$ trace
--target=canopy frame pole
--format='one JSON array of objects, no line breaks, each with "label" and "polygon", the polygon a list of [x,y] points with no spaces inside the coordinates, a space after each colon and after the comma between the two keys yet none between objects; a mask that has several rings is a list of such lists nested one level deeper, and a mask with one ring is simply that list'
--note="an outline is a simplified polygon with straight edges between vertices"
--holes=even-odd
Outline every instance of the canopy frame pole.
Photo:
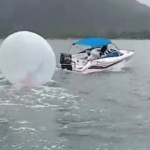
[{"label": "canopy frame pole", "polygon": [[80,48],[76,45],[78,44],[73,43],[70,47],[69,52],[70,54],[72,46],[74,46],[78,49],[82,51],[84,50]]},{"label": "canopy frame pole", "polygon": [[[115,44],[111,42],[117,49],[119,52],[120,50]],[[120,56],[120,53],[119,54]]]},{"label": "canopy frame pole", "polygon": [[73,45],[72,43],[71,46],[69,48],[69,54],[71,51],[71,49]]},{"label": "canopy frame pole", "polygon": [[120,50],[115,44],[111,42],[118,50]]},{"label": "canopy frame pole", "polygon": [[83,51],[83,49],[79,48],[79,46],[78,45],[74,45],[80,50]]}]

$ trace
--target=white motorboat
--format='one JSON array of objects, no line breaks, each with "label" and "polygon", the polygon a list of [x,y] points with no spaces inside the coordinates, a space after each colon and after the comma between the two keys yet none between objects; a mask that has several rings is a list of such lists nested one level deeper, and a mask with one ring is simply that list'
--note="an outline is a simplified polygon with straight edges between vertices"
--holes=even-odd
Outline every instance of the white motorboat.
[{"label": "white motorboat", "polygon": [[[85,74],[89,73],[96,72],[106,71],[115,70],[119,67],[120,69],[124,67],[134,54],[134,50],[121,50],[115,46],[116,45],[109,40],[110,39],[94,38],[86,38],[78,40],[76,43],[71,44],[73,45],[71,46],[79,45],[88,46],[92,47],[89,49],[89,48],[82,51],[76,54],[72,54],[68,53],[69,54],[63,53],[61,53],[60,58],[60,64],[62,69],[66,69],[71,71],[78,72]],[[90,60],[87,58],[91,55],[92,55],[91,51],[96,48],[100,48],[106,45],[114,44],[115,48],[117,48],[110,53],[102,57],[97,58],[99,59]]]}]

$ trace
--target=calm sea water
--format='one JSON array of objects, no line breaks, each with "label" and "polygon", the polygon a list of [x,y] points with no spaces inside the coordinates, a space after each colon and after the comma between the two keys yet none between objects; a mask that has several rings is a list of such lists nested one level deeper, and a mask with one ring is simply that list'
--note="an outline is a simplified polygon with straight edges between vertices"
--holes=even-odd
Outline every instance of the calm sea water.
[{"label": "calm sea water", "polygon": [[[125,68],[120,72],[97,73],[85,75],[71,73],[57,68],[53,77],[53,81],[37,89],[25,90],[27,89],[21,90],[10,89],[7,81],[1,81],[0,88],[0,150],[149,150],[150,148],[150,41],[148,40],[141,41],[119,40],[114,40],[114,42],[119,48],[135,50],[135,54],[129,66]],[[56,55],[58,64],[60,52],[67,52],[71,44],[71,40],[48,40],[52,47]]]}]

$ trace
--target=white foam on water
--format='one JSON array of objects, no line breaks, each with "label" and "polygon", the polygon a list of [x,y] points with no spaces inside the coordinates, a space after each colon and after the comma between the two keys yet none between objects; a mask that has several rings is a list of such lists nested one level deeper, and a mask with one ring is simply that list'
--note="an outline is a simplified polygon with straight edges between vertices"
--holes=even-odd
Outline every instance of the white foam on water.
[{"label": "white foam on water", "polygon": [[15,127],[11,127],[9,128],[15,131],[22,131],[26,130],[30,132],[34,132],[37,131],[33,128],[25,127],[13,128]]},{"label": "white foam on water", "polygon": [[[50,107],[53,108],[57,108],[61,105],[60,104],[70,101],[73,102],[76,107],[77,103],[75,100],[75,99],[79,97],[70,93],[65,89],[60,87],[52,87],[42,86],[37,88],[25,89],[14,88],[10,86],[2,85],[1,87],[0,85],[1,94],[0,105],[2,106],[6,105],[15,106],[22,106],[36,109],[39,108],[46,108]],[[53,82],[55,82],[54,80]]]},{"label": "white foam on water", "polygon": [[13,149],[14,148],[18,148],[19,149],[23,147],[24,143],[20,143],[22,144],[11,145]]},{"label": "white foam on water", "polygon": [[18,123],[23,124],[28,124],[30,122],[26,121],[18,121]]}]

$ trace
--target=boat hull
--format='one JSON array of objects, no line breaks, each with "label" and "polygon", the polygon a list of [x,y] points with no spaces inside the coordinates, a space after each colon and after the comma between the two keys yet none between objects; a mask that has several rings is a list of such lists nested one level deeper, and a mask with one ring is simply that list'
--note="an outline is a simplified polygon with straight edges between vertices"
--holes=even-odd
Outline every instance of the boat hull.
[{"label": "boat hull", "polygon": [[[68,64],[65,64],[61,63],[61,68],[64,69],[70,70],[76,72],[78,72],[84,74],[92,73],[96,72],[109,71],[120,71],[123,67],[127,65],[131,59],[134,54],[134,51],[120,50],[120,51],[123,55],[115,57],[103,58],[87,62],[86,53],[78,55],[77,54],[73,55],[69,55],[69,60],[67,59],[65,60],[68,60]],[[63,66],[66,65],[65,67]]]}]

